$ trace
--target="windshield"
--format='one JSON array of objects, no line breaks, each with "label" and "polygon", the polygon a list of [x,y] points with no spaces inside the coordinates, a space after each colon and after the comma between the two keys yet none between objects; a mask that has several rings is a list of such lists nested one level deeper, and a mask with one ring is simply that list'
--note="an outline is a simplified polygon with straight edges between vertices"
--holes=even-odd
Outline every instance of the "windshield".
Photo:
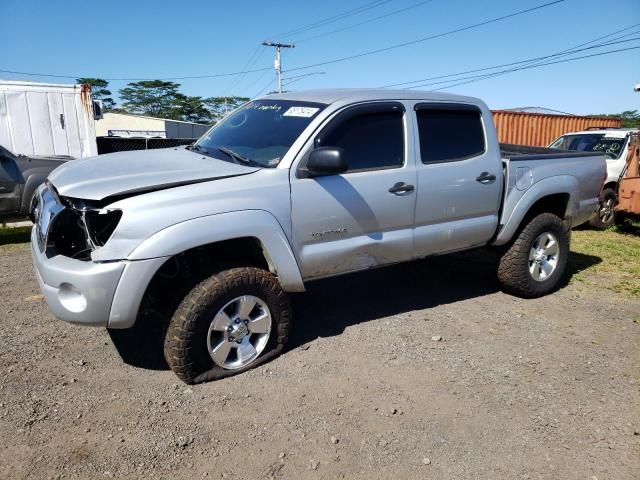
[{"label": "windshield", "polygon": [[326,106],[325,104],[298,101],[278,100],[259,100],[250,102],[221,121],[196,143],[194,148],[203,153],[230,161],[272,168],[276,167],[294,142],[309,124]]},{"label": "windshield", "polygon": [[573,150],[589,152],[600,152],[605,154],[606,158],[611,159],[615,159],[619,158],[623,151],[626,140],[626,137],[619,138],[611,137],[606,137],[605,134],[600,133],[598,134],[589,134],[565,135],[560,137],[549,146],[555,148],[567,150]]}]

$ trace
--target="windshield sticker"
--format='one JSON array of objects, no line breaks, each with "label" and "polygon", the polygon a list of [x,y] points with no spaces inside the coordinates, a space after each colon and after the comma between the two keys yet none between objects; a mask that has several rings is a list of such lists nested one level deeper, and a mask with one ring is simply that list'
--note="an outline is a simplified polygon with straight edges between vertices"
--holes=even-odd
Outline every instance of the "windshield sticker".
[{"label": "windshield sticker", "polygon": [[282,116],[300,117],[309,118],[316,114],[319,110],[319,108],[309,107],[295,106],[289,108]]},{"label": "windshield sticker", "polygon": [[282,106],[274,104],[263,104],[255,103],[248,106],[247,109],[251,109],[263,111],[272,111],[277,112],[282,109]]}]

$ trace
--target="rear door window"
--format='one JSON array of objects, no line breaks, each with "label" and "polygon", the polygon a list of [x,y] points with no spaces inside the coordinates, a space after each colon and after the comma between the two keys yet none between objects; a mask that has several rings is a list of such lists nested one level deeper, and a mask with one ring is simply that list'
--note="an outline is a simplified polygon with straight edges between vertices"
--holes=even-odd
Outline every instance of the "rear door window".
[{"label": "rear door window", "polygon": [[480,109],[466,105],[454,106],[424,106],[417,105],[416,112],[419,134],[421,159],[424,164],[458,161],[474,157],[483,154],[485,150],[485,138]]}]

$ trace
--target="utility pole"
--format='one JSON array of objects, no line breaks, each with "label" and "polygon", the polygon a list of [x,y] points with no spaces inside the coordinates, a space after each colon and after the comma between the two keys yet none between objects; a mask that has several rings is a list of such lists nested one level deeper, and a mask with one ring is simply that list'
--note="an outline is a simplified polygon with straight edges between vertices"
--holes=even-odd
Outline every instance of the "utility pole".
[{"label": "utility pole", "polygon": [[272,47],[275,47],[276,51],[275,56],[274,65],[278,78],[278,92],[282,94],[282,79],[281,56],[281,48],[293,48],[296,46],[293,44],[287,44],[275,42],[265,41],[261,45]]}]

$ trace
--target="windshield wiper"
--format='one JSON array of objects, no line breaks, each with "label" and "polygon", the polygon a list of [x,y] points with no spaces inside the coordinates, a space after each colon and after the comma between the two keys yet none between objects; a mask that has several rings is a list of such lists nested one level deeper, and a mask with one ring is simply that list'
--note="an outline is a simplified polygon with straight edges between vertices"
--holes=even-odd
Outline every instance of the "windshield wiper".
[{"label": "windshield wiper", "polygon": [[203,147],[202,147],[199,145],[188,145],[186,148],[189,150],[198,152],[203,154],[208,155],[208,150]]},{"label": "windshield wiper", "polygon": [[221,151],[236,160],[244,164],[259,164],[255,161],[249,158],[245,157],[230,149],[222,146],[216,146],[215,148]]}]

